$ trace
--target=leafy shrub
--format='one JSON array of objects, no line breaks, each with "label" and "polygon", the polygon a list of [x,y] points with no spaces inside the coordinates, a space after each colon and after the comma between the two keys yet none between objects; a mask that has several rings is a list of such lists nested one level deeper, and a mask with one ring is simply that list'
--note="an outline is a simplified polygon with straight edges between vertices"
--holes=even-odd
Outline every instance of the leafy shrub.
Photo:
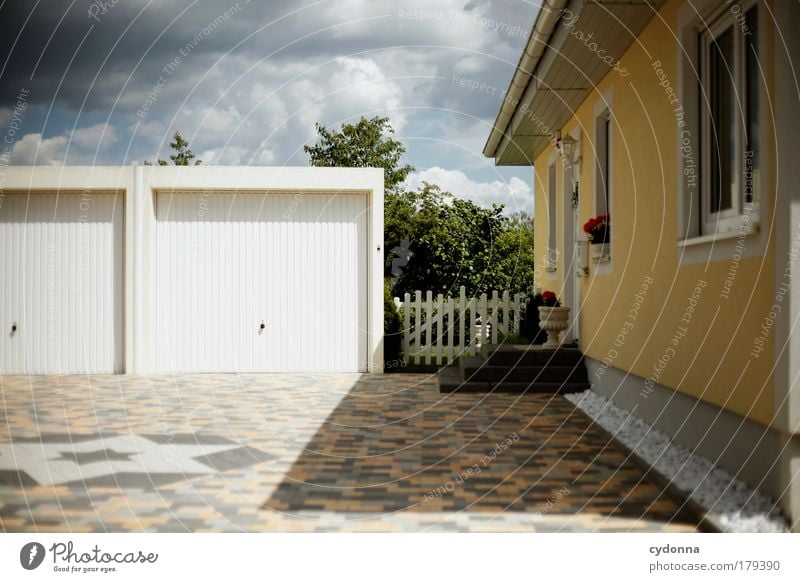
[{"label": "leafy shrub", "polygon": [[384,365],[387,370],[399,368],[403,365],[402,355],[402,344],[403,334],[401,317],[391,293],[389,280],[384,280]]},{"label": "leafy shrub", "polygon": [[542,344],[546,341],[547,333],[539,328],[539,323],[540,319],[538,307],[544,305],[544,301],[540,292],[535,294],[528,294],[528,298],[524,314],[521,321],[520,330],[521,335],[525,337],[533,344]]},{"label": "leafy shrub", "polygon": [[511,334],[505,335],[502,331],[498,331],[497,344],[516,345],[526,345],[530,343],[530,340],[526,337],[522,335],[516,334]]}]

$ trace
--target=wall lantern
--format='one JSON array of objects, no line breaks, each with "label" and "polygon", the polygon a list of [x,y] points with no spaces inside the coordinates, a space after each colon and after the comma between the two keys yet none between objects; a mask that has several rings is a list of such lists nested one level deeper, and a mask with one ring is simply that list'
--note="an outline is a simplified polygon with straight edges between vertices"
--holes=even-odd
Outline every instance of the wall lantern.
[{"label": "wall lantern", "polygon": [[573,210],[577,210],[579,203],[578,177],[580,172],[580,163],[579,140],[569,135],[561,137],[561,132],[557,132],[556,137],[556,147],[564,164],[565,168],[571,171],[572,181],[572,204]]},{"label": "wall lantern", "polygon": [[570,135],[559,138],[557,145],[558,148],[563,161],[568,167],[573,165],[577,160],[576,156],[577,152],[577,147],[578,141]]}]

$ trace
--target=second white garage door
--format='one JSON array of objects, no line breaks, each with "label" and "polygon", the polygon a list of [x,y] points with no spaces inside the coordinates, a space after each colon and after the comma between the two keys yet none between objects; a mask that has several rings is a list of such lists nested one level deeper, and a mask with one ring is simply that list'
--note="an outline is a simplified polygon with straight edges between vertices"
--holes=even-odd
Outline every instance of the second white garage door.
[{"label": "second white garage door", "polygon": [[321,371],[364,371],[366,367],[367,321],[366,196],[357,194],[195,193],[161,193],[157,196],[156,349],[157,370],[171,372]]}]

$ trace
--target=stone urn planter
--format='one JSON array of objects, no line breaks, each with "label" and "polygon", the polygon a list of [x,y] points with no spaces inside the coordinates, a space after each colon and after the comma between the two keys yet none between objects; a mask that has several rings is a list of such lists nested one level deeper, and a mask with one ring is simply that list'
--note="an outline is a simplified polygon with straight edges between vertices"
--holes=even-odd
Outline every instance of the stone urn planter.
[{"label": "stone urn planter", "polygon": [[568,328],[569,324],[569,317],[570,307],[556,307],[540,306],[539,309],[540,316],[539,327],[543,330],[547,332],[547,340],[543,345],[544,348],[558,348],[561,344],[560,337],[560,333]]}]

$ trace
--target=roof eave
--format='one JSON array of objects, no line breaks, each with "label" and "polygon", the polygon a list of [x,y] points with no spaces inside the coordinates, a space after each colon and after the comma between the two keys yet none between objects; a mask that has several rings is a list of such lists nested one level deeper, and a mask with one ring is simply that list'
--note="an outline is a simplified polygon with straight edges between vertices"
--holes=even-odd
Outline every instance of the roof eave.
[{"label": "roof eave", "polygon": [[545,0],[535,20],[524,50],[520,58],[508,88],[504,95],[501,107],[483,150],[483,154],[487,157],[496,157],[497,150],[517,109],[543,55],[546,51],[550,39],[562,10],[568,4],[568,0]]}]

